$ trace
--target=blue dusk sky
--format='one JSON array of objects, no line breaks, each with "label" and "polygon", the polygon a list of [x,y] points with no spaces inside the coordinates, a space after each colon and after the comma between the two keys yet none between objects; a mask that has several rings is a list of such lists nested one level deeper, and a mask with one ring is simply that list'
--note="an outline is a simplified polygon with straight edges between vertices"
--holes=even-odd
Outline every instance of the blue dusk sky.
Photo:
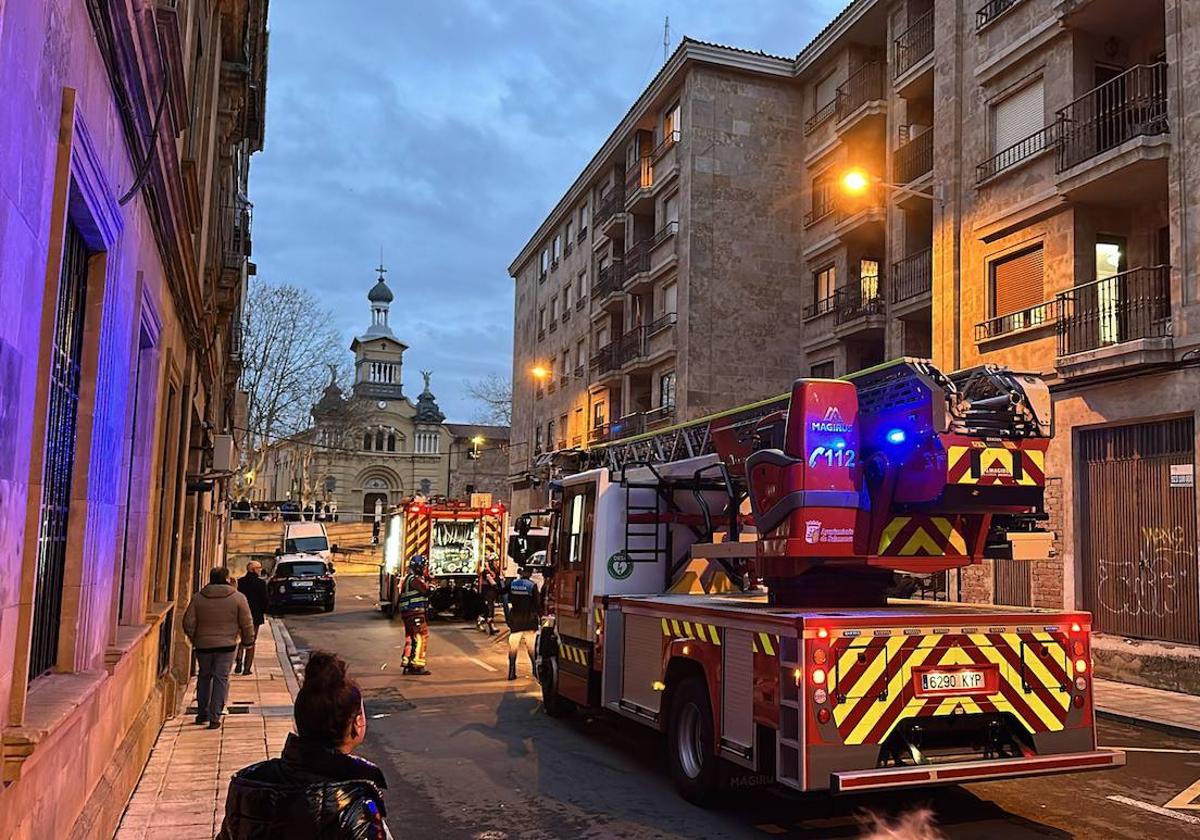
[{"label": "blue dusk sky", "polygon": [[254,257],[260,277],[302,285],[321,297],[347,340],[370,325],[366,297],[381,250],[396,298],[391,317],[392,328],[409,346],[404,375],[407,394],[420,391],[419,369],[434,370],[433,388],[450,420],[472,420],[478,409],[465,394],[464,382],[491,373],[511,375],[513,287],[506,267],[662,64],[664,17],[670,15],[672,50],[683,36],[793,56],[845,5],[845,0],[443,0],[276,0],[271,5],[266,149],[252,163],[251,198],[255,205]]}]

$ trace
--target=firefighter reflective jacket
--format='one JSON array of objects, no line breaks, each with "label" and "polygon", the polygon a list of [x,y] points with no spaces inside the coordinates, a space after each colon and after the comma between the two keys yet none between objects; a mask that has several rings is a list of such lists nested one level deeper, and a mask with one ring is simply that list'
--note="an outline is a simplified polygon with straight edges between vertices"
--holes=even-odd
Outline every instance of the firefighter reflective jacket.
[{"label": "firefighter reflective jacket", "polygon": [[422,578],[410,572],[403,579],[400,597],[398,603],[401,613],[424,612],[428,610],[429,603],[428,596],[428,584]]},{"label": "firefighter reflective jacket", "polygon": [[509,584],[506,596],[506,620],[511,631],[524,631],[537,629],[539,625],[540,608],[538,587],[530,579],[521,577],[514,580]]}]

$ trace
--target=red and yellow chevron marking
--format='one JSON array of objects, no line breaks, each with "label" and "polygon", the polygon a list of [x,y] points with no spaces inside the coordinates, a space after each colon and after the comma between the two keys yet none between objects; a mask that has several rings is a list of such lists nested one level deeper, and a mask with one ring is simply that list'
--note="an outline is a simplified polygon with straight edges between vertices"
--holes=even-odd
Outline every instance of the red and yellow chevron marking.
[{"label": "red and yellow chevron marking", "polygon": [[959,517],[915,516],[893,516],[881,532],[878,555],[903,556],[967,556],[968,552]]},{"label": "red and yellow chevron marking", "polygon": [[662,618],[661,625],[664,636],[675,638],[686,638],[714,644],[718,646],[722,644],[719,629],[714,625],[682,620]]},{"label": "red and yellow chevron marking", "polygon": [[485,558],[490,555],[502,558],[504,557],[504,539],[503,516],[482,516],[481,521],[483,554]]},{"label": "red and yellow chevron marking", "polygon": [[[1020,448],[1017,443],[1006,441],[1003,446],[983,446],[951,445],[947,447],[948,483],[987,486],[1044,486],[1045,452],[1041,450]],[[974,456],[979,458],[978,476],[973,473],[972,465]]]},{"label": "red and yellow chevron marking", "polygon": [[431,540],[431,521],[428,516],[418,516],[406,517],[404,557],[405,562],[412,557],[419,554],[428,557]]},{"label": "red and yellow chevron marking", "polygon": [[[943,716],[960,710],[966,714],[993,712],[1011,713],[1030,733],[1062,731],[1070,704],[1069,675],[1064,636],[1042,632],[998,633],[957,633],[879,637],[869,636],[835,642],[836,667],[830,678],[830,693],[836,702],[832,718],[844,743],[852,745],[883,742],[899,722],[912,717]],[[956,665],[994,665],[999,674],[999,690],[991,695],[915,697],[914,668]]]}]

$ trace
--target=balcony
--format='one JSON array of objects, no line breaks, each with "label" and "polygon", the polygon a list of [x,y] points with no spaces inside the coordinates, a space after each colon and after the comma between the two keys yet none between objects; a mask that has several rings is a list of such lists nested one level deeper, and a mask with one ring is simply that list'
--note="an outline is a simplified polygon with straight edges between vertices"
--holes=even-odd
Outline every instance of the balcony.
[{"label": "balcony", "polygon": [[626,415],[608,425],[606,440],[613,440],[629,438],[669,426],[675,422],[675,408],[672,404],[642,412],[638,412]]},{"label": "balcony", "polygon": [[803,223],[805,228],[809,228],[834,213],[837,208],[836,194],[834,185],[826,180],[813,185],[812,196],[812,207],[804,216]]},{"label": "balcony", "polygon": [[802,315],[803,319],[808,320],[833,312],[837,298],[835,294],[817,300],[813,303],[806,305],[802,311]]},{"label": "balcony", "polygon": [[557,317],[552,316],[552,317],[548,325],[548,332],[552,333],[556,332],[558,326],[558,322]]},{"label": "balcony", "polygon": [[887,107],[884,97],[885,66],[883,62],[873,61],[859,66],[837,90],[835,99],[838,132],[845,132],[869,116],[886,116]]},{"label": "balcony", "polygon": [[1058,320],[1059,302],[1055,300],[1041,303],[1025,309],[995,317],[975,325],[975,341],[979,343],[1052,325]]},{"label": "balcony", "polygon": [[1056,147],[1059,127],[1057,123],[1052,123],[994,155],[976,166],[976,184],[980,185],[1001,173]]},{"label": "balcony", "polygon": [[806,121],[803,129],[806,136],[812,133],[822,124],[834,116],[837,111],[837,96],[814,112]]},{"label": "balcony", "polygon": [[628,360],[633,370],[649,367],[659,363],[676,350],[676,341],[674,330],[677,320],[677,313],[667,313],[654,321],[639,328],[641,339],[640,353]]},{"label": "balcony", "polygon": [[893,264],[891,282],[892,302],[896,304],[912,301],[930,294],[932,286],[932,248],[927,248],[910,255]]},{"label": "balcony", "polygon": [[596,384],[604,384],[620,378],[621,356],[621,339],[617,339],[602,347],[590,358],[590,366],[595,369],[596,375],[593,381]]},{"label": "balcony", "polygon": [[1114,367],[1149,363],[1169,359],[1172,333],[1170,280],[1171,267],[1163,266],[1137,268],[1106,278],[1090,282],[1059,293],[1056,299],[1058,307],[1058,367],[1063,376],[1080,375]]},{"label": "balcony", "polygon": [[580,362],[574,369],[573,374],[575,378],[580,379],[584,378],[586,371],[586,366]]},{"label": "balcony", "polygon": [[561,315],[561,321],[564,323],[570,320],[572,312],[571,306],[569,302],[565,302],[563,311]]},{"label": "balcony", "polygon": [[1152,65],[1139,65],[1085,94],[1057,112],[1058,132],[1057,172],[1061,173],[1139,137],[1154,137],[1168,134],[1169,127],[1165,62]]},{"label": "balcony", "polygon": [[678,231],[679,222],[675,221],[668,223],[653,236],[638,243],[624,255],[626,291],[637,293],[675,263],[676,259],[675,237]]},{"label": "balcony", "polygon": [[613,187],[601,196],[597,202],[593,218],[594,223],[601,232],[611,238],[614,234],[610,231],[614,225],[623,225],[624,221],[623,216],[625,194],[623,187]]},{"label": "balcony", "polygon": [[886,191],[878,186],[871,186],[864,195],[855,197],[843,195],[837,203],[836,214],[835,234],[844,241],[855,239],[860,241],[875,240],[883,234],[883,224],[886,219]]},{"label": "balcony", "polygon": [[652,202],[652,192],[654,184],[654,160],[651,154],[645,154],[639,157],[638,162],[627,171],[625,181],[625,209],[629,212],[645,211],[646,205]]},{"label": "balcony", "polygon": [[895,150],[893,154],[893,162],[894,176],[898,184],[908,184],[930,173],[933,166],[933,129],[928,129]]},{"label": "balcony", "polygon": [[836,326],[841,327],[856,324],[869,327],[880,326],[886,310],[884,296],[879,292],[880,278],[876,277],[873,282],[865,285],[861,283],[836,290],[833,306]]},{"label": "balcony", "polygon": [[1021,0],[991,0],[976,11],[976,30],[977,32],[983,29],[1011,8],[1017,4]]},{"label": "balcony", "polygon": [[934,29],[933,8],[918,18],[894,40],[894,78],[898,80],[915,67],[926,57],[932,53],[934,44]]},{"label": "balcony", "polygon": [[592,289],[593,300],[602,305],[608,303],[608,299],[620,293],[623,289],[624,271],[624,264],[622,260],[618,259],[598,270],[596,282]]},{"label": "balcony", "polygon": [[676,130],[668,133],[653,151],[651,156],[652,162],[652,190],[656,192],[665,184],[670,182],[678,172],[679,165],[677,148],[680,140],[680,132]]}]

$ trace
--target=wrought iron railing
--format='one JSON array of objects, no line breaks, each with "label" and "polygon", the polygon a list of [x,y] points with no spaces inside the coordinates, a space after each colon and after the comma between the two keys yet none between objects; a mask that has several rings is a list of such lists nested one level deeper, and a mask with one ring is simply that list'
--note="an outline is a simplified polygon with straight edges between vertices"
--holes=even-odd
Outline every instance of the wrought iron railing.
[{"label": "wrought iron railing", "polygon": [[983,28],[997,18],[1006,11],[1017,4],[1021,0],[991,0],[976,11],[976,27],[977,31]]},{"label": "wrought iron railing", "polygon": [[976,166],[976,183],[981,183],[1029,158],[1055,147],[1058,130],[1058,123],[1052,123],[994,155]]},{"label": "wrought iron railing", "polygon": [[617,259],[599,270],[597,274],[597,280],[592,290],[594,300],[601,300],[610,294],[621,290],[624,278],[624,265],[623,260]]},{"label": "wrought iron railing", "polygon": [[1172,332],[1170,279],[1170,265],[1136,268],[1116,275],[1077,286],[1058,294],[1058,356],[1064,356],[1139,339],[1171,336]]},{"label": "wrought iron railing", "polygon": [[805,135],[810,134],[823,123],[832,117],[837,111],[837,98],[836,96],[827,103],[816,110],[806,121],[804,127],[804,131]]},{"label": "wrought iron railing", "polygon": [[1057,171],[1061,172],[1138,136],[1155,136],[1168,133],[1169,127],[1165,62],[1152,65],[1138,65],[1085,94],[1057,112],[1058,130],[1058,152]]},{"label": "wrought iron railing", "polygon": [[646,190],[653,187],[653,178],[654,160],[651,154],[640,155],[638,162],[627,171],[625,181],[625,195],[627,200],[640,190]]},{"label": "wrought iron railing", "polygon": [[809,227],[832,214],[837,209],[836,192],[833,184],[827,180],[813,184],[812,195],[812,205],[810,210],[805,214],[803,222],[805,227]]},{"label": "wrought iron railing", "polygon": [[673,326],[677,323],[677,313],[671,312],[664,315],[644,326],[643,329],[647,338],[665,330]]},{"label": "wrought iron railing", "polygon": [[975,328],[975,341],[980,342],[1020,331],[1053,324],[1058,319],[1059,305],[1057,300],[1040,303],[1018,311],[997,316],[977,324]]},{"label": "wrought iron railing", "polygon": [[805,306],[802,312],[803,318],[807,319],[812,318],[832,312],[834,310],[836,299],[836,293],[826,297],[820,298],[812,303]]},{"label": "wrought iron railing", "polygon": [[864,64],[854,71],[844,83],[837,88],[835,100],[838,120],[842,120],[866,103],[883,99],[885,65],[881,62],[873,61]]},{"label": "wrought iron railing", "polygon": [[900,184],[906,184],[917,179],[930,172],[933,166],[933,128],[928,128],[895,151],[893,161],[896,181]]},{"label": "wrought iron railing", "polygon": [[619,369],[621,365],[620,351],[621,347],[621,339],[617,339],[601,347],[591,358],[590,363],[592,367],[597,368],[598,373],[602,374]]},{"label": "wrought iron railing", "polygon": [[665,136],[652,153],[651,157],[653,162],[657,162],[661,158],[680,141],[680,133],[677,129],[665,134]]},{"label": "wrought iron railing", "polygon": [[894,41],[895,54],[894,76],[898,78],[932,52],[934,44],[934,27],[933,8],[918,18],[903,32]]},{"label": "wrought iron railing", "polygon": [[603,225],[619,212],[624,212],[624,191],[623,187],[613,187],[599,197],[593,216],[594,223],[598,226]]},{"label": "wrought iron railing", "polygon": [[908,256],[893,264],[891,283],[893,304],[904,301],[929,293],[932,287],[932,248],[927,248]]},{"label": "wrought iron railing", "polygon": [[860,284],[840,289],[835,293],[834,310],[836,314],[836,324],[841,325],[865,317],[883,315],[885,311],[885,302],[880,290],[881,278],[875,278],[870,289]]}]

